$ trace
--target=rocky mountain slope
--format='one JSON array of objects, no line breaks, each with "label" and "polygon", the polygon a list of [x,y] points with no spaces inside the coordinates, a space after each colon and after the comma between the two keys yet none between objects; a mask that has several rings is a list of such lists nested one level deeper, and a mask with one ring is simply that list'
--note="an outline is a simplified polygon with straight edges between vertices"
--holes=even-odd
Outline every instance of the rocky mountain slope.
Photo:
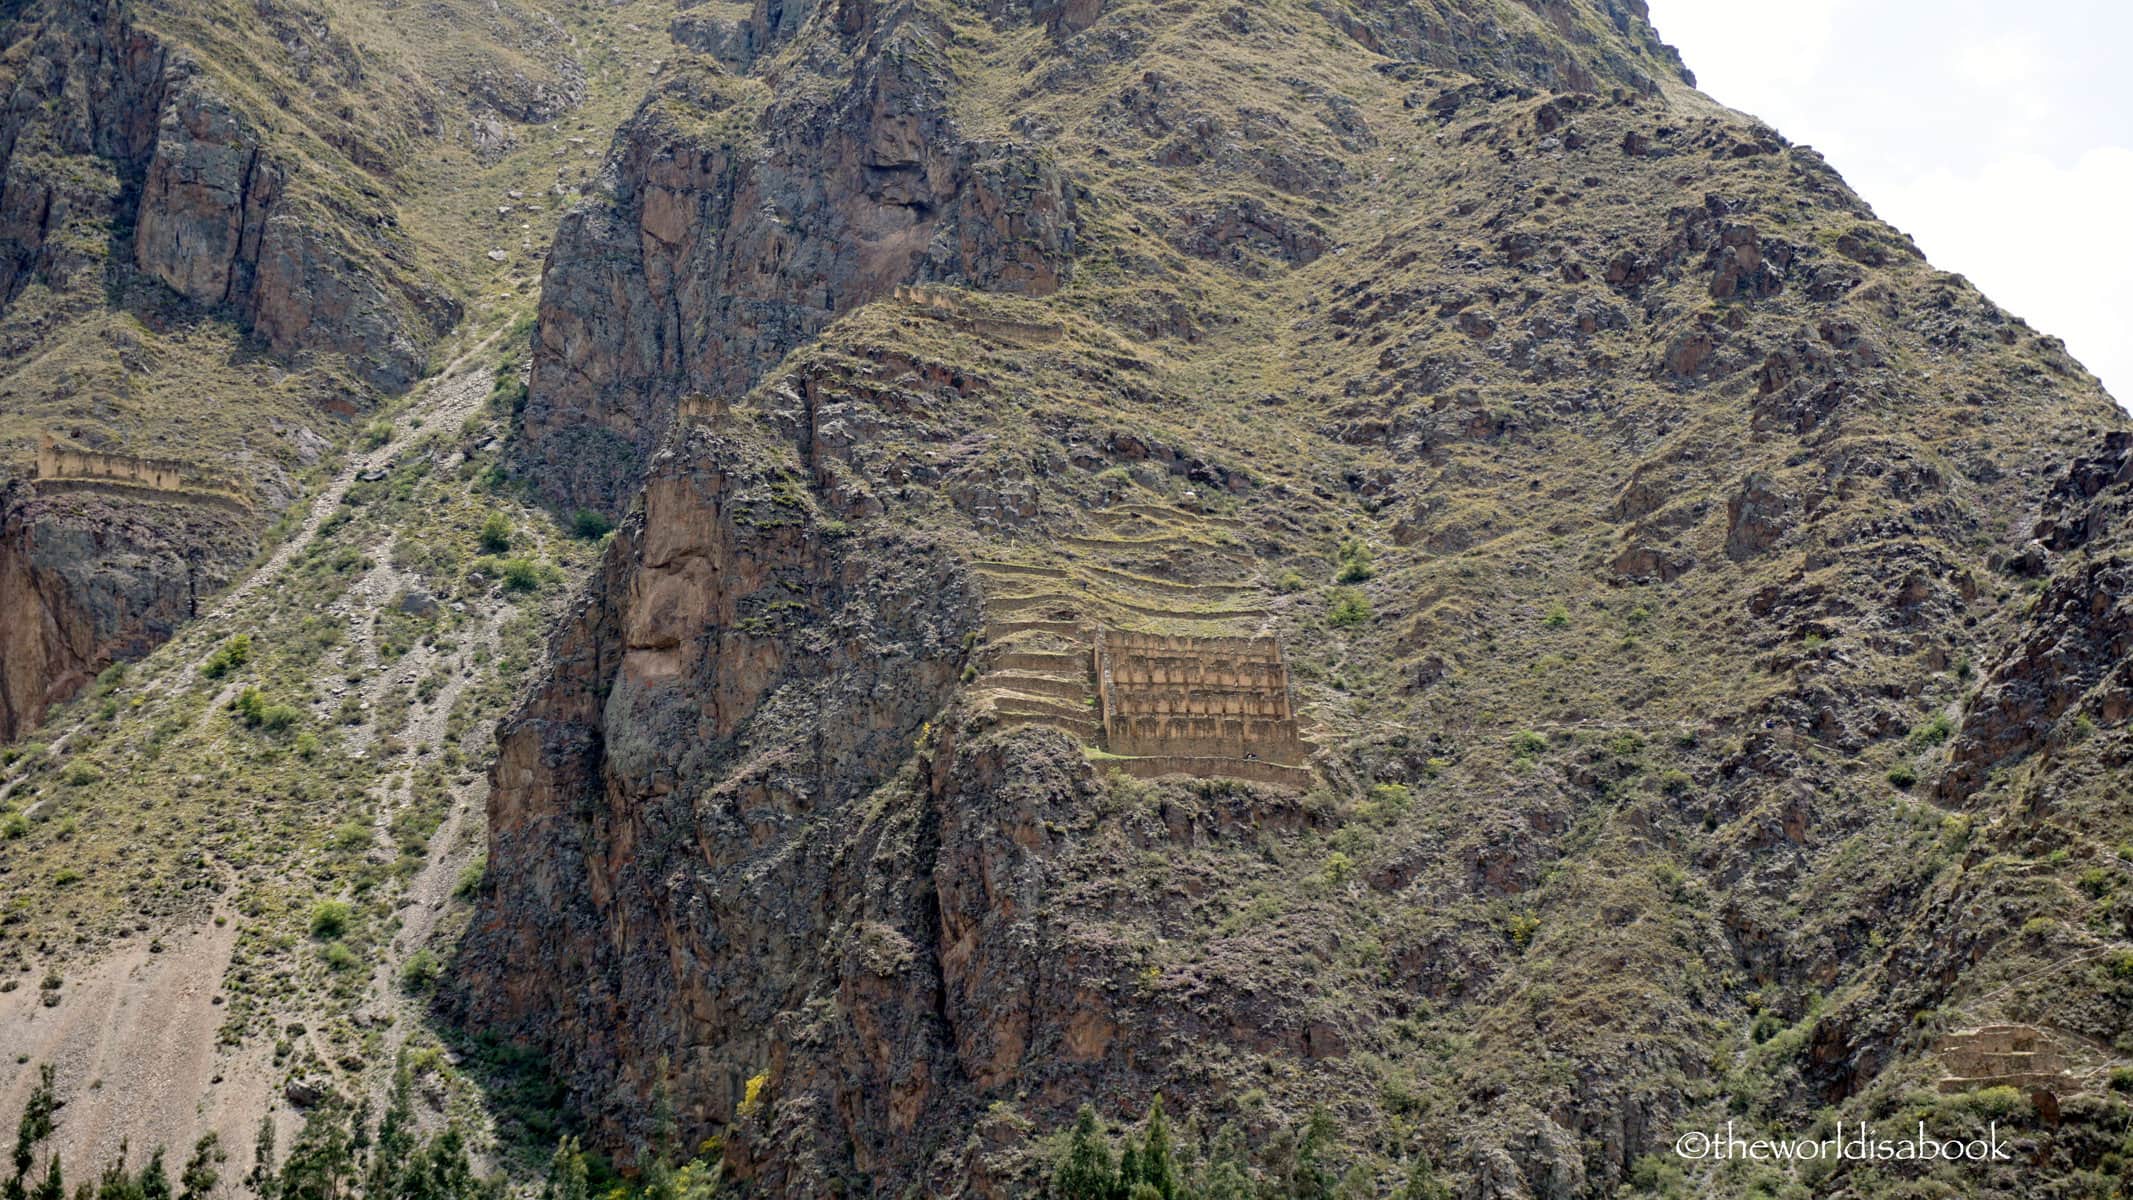
[{"label": "rocky mountain slope", "polygon": [[[500,1170],[524,1175],[568,1128],[627,1171],[703,1156],[726,1187],[753,1196],[1044,1195],[1078,1109],[1133,1127],[1161,1095],[1194,1186],[1247,1177],[1265,1195],[1398,1195],[1424,1159],[1459,1197],[2107,1195],[2126,1186],[2133,969],[2123,788],[2127,418],[2059,344],[1924,260],[1811,150],[1704,98],[1634,2],[1287,0],[1262,5],[886,0],[648,4],[625,29],[660,60],[640,100],[613,75],[614,140],[548,249],[530,322],[494,282],[442,375],[241,591],[12,753],[6,953],[18,1014],[76,1013],[75,976],[104,980],[143,937],[227,935],[225,1047],[186,1068],[248,1081],[202,1109],[237,1139],[283,1097],[379,1095],[388,1050],[416,1051],[432,1120],[468,1123]],[[1097,629],[1278,641],[1310,759],[1167,775],[1100,748],[1078,667]],[[1768,1135],[1823,1136],[1840,1121],[2015,1139],[2014,1164],[1713,1164],[1671,1154],[1677,1135],[1730,1121]],[[1979,1074],[1968,1048],[2009,1026],[2064,1069]],[[408,167],[409,228],[440,229],[461,194]],[[554,575],[482,549],[491,510],[534,536]],[[518,502],[522,495],[612,534],[598,551]],[[451,888],[474,840],[486,807],[486,868]],[[174,800],[143,794],[145,773],[186,784]],[[243,626],[265,656],[226,662]],[[162,848],[112,890],[142,839]]]},{"label": "rocky mountain slope", "polygon": [[[134,659],[198,611],[197,601],[237,573],[327,454],[428,371],[434,342],[460,321],[468,294],[527,286],[537,245],[586,171],[563,119],[601,134],[640,87],[635,34],[587,54],[570,25],[538,5],[438,4],[413,19],[383,20],[385,8],[292,2],[127,4],[98,2],[13,5],[0,28],[0,165],[0,435],[7,473],[25,480],[40,437],[76,449],[185,463],[214,475],[226,501],[205,512],[198,497],[55,481],[10,500],[0,532],[0,575],[30,608],[0,628],[0,736],[18,736],[110,662]],[[605,76],[589,98],[587,56]]]},{"label": "rocky mountain slope", "polygon": [[[614,432],[617,464],[678,423],[532,703],[508,724],[492,785],[492,860],[504,869],[470,944],[469,1013],[547,1048],[614,1145],[642,1143],[659,1096],[770,1194],[1013,1188],[1078,1102],[1130,1117],[1156,1092],[1261,1138],[1330,1103],[1366,1160],[1397,1161],[1418,1136],[1473,1195],[1608,1193],[1678,1124],[1730,1109],[1774,1120],[1928,1077],[1934,1031],[1969,1017],[1958,960],[1891,965],[1961,849],[1929,795],[1974,668],[2014,634],[2031,511],[2067,450],[2124,418],[2059,347],[1922,261],[1808,150],[1689,94],[1635,12],[1473,8],[1452,25],[1507,28],[1494,62],[1448,61],[1418,13],[1314,6],[977,14],[954,6],[845,4],[802,21],[781,45],[752,23],[702,41],[727,61],[660,92],[618,138],[598,251],[565,232],[549,265],[526,447],[566,427]],[[1325,785],[1302,802],[1242,786],[1111,783],[1056,732],[1001,728],[971,677],[987,668],[994,592],[1047,571],[1081,612],[1224,577],[1178,549],[1230,541],[1257,605],[1212,619],[1189,603],[1139,609],[1204,632],[1277,633],[1299,664]],[[908,250],[885,269],[778,270],[783,286],[832,284],[791,340],[899,278],[950,285],[955,318],[892,297],[835,319],[742,398],[732,341],[757,325],[691,315],[756,297],[727,264],[761,262],[757,237],[713,214],[702,247],[672,237],[671,211],[727,213],[753,177],[716,164],[678,181],[669,164],[784,163],[798,126],[820,180],[859,166],[952,195],[963,144],[1028,138],[1070,186],[1041,272],[987,270],[945,204],[863,189],[832,191]],[[811,241],[863,256],[851,212],[774,200],[755,209],[797,256]],[[1369,547],[1361,622],[1333,584],[1344,540]],[[617,307],[578,275],[617,266],[653,291]],[[787,91],[813,107],[846,95],[837,125],[777,115]],[[664,340],[621,317],[648,302],[682,332]],[[2077,850],[2115,885],[2122,868],[2104,842]],[[1136,538],[1108,518],[1127,506],[1155,515]],[[618,404],[578,385],[629,374]]]}]

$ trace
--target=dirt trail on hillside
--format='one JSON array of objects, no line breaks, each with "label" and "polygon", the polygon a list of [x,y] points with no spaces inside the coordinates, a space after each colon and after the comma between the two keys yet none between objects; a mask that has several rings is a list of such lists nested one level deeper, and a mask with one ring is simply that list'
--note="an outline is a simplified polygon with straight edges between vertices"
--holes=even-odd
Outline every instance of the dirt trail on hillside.
[{"label": "dirt trail on hillside", "polygon": [[[63,983],[61,1004],[47,1009],[34,983],[0,995],[0,1114],[18,1114],[36,1081],[35,1066],[51,1062],[64,1105],[50,1149],[60,1152],[70,1178],[80,1181],[116,1154],[125,1140],[136,1165],[158,1144],[174,1174],[198,1136],[214,1130],[228,1154],[224,1178],[235,1181],[249,1164],[260,1119],[274,1112],[285,1145],[297,1121],[281,1094],[281,1074],[264,1045],[229,1054],[216,1044],[224,1013],[221,988],[237,939],[237,921],[218,911],[193,925],[134,934],[93,965],[77,965]],[[302,525],[241,582],[219,596],[194,625],[219,645],[224,630],[250,627],[249,600],[287,570],[362,473],[388,467],[422,429],[454,428],[487,400],[493,377],[487,368],[440,376],[399,418],[391,441],[351,458],[331,482],[313,497]],[[393,989],[400,967],[429,934],[461,868],[473,852],[464,831],[482,782],[480,777],[454,790],[452,811],[431,842],[430,860],[410,884],[407,926],[374,979],[367,1007],[396,1011],[393,1046],[404,1039],[410,1004]],[[441,743],[448,713],[468,682],[463,649],[451,680],[419,713],[408,731],[432,748]],[[417,679],[434,657],[427,650],[366,681],[373,707],[385,689]],[[486,599],[474,642],[493,651],[507,604]],[[371,611],[394,600],[401,590],[396,574],[350,601]]]}]

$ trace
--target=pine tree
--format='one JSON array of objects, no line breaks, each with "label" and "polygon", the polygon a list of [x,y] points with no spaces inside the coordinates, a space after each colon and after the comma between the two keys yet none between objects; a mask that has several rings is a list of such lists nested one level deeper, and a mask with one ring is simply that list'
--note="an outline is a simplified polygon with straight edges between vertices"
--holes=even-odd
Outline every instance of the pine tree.
[{"label": "pine tree", "polygon": [[382,1199],[393,1195],[398,1176],[408,1168],[416,1146],[412,1097],[412,1074],[404,1048],[396,1061],[385,1110],[373,1140],[374,1146],[364,1184],[365,1196]]},{"label": "pine tree", "polygon": [[1242,1134],[1234,1124],[1226,1123],[1217,1132],[1210,1148],[1201,1193],[1202,1200],[1252,1200],[1253,1194]]},{"label": "pine tree", "polygon": [[344,1186],[353,1182],[354,1168],[352,1139],[342,1101],[330,1098],[313,1109],[291,1147],[278,1179],[279,1193],[283,1200],[340,1200]]},{"label": "pine tree", "polygon": [[92,1195],[95,1200],[141,1200],[139,1184],[127,1171],[125,1166],[128,1155],[128,1144],[122,1139],[117,1155],[103,1167],[93,1193],[86,1183],[77,1188],[77,1196]]},{"label": "pine tree", "polygon": [[40,1065],[37,1083],[28,1098],[18,1121],[17,1136],[12,1159],[13,1173],[4,1191],[6,1200],[24,1200],[27,1194],[27,1180],[34,1161],[37,1146],[51,1135],[55,1127],[55,1114],[58,1107],[54,1085],[54,1067],[50,1063]]},{"label": "pine tree", "polygon": [[180,1194],[179,1200],[208,1200],[219,1182],[219,1165],[226,1160],[226,1154],[221,1147],[217,1135],[212,1131],[199,1138],[179,1178]]},{"label": "pine tree", "polygon": [[36,1189],[31,1192],[31,1200],[66,1200],[66,1195],[59,1155],[55,1153],[48,1160],[45,1176]]},{"label": "pine tree", "polygon": [[542,1200],[588,1200],[588,1188],[586,1164],[577,1137],[565,1137],[559,1143],[550,1163],[548,1174],[542,1190]]},{"label": "pine tree", "polygon": [[1055,1171],[1051,1185],[1052,1200],[1111,1200],[1119,1179],[1101,1125],[1092,1106],[1084,1105],[1078,1114],[1067,1152]]},{"label": "pine tree", "polygon": [[1412,1159],[1406,1183],[1398,1195],[1398,1200],[1450,1200],[1450,1191],[1448,1186],[1435,1177],[1432,1165],[1426,1153],[1418,1150]]},{"label": "pine tree", "polygon": [[1158,1093],[1151,1102],[1139,1166],[1139,1180],[1151,1186],[1162,1200],[1176,1200],[1179,1187],[1178,1173],[1174,1160],[1162,1097]]},{"label": "pine tree", "polygon": [[137,1181],[136,1192],[145,1200],[172,1200],[172,1192],[164,1161],[165,1150],[158,1145],[152,1152],[149,1160],[142,1170]]},{"label": "pine tree", "polygon": [[474,1173],[461,1130],[454,1124],[427,1141],[415,1155],[391,1200],[475,1200],[485,1189]]},{"label": "pine tree", "polygon": [[1111,1190],[1111,1196],[1116,1200],[1129,1200],[1136,1186],[1143,1180],[1139,1149],[1129,1133],[1122,1138],[1122,1145],[1116,1181]]},{"label": "pine tree", "polygon": [[1291,1200],[1333,1200],[1336,1178],[1327,1159],[1337,1132],[1330,1115],[1322,1106],[1315,1109],[1306,1124],[1302,1138],[1298,1142],[1290,1179],[1289,1193]]},{"label": "pine tree", "polygon": [[256,1136],[254,1163],[244,1182],[260,1200],[276,1200],[280,1192],[279,1178],[275,1163],[276,1149],[276,1130],[273,1118],[271,1114],[263,1116]]}]

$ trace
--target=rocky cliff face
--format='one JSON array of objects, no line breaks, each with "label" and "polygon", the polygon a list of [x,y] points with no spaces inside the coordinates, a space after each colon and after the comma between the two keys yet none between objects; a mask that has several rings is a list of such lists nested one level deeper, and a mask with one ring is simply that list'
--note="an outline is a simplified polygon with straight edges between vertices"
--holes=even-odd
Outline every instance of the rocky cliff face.
[{"label": "rocky cliff face", "polygon": [[[231,310],[277,355],[323,352],[346,356],[363,380],[386,392],[404,391],[427,365],[428,347],[459,320],[458,302],[417,281],[412,260],[384,208],[307,217],[288,195],[286,172],[236,109],[213,93],[189,65],[165,84],[171,96],[159,119],[155,148],[140,186],[133,252],[139,269],[204,307]],[[357,243],[346,229],[367,227]]]},{"label": "rocky cliff face", "polygon": [[[1024,138],[975,138],[958,123],[947,102],[954,78],[941,20],[912,5],[855,2],[819,16],[808,44],[747,79],[730,76],[709,60],[686,66],[658,88],[618,137],[603,182],[608,196],[569,217],[550,252],[520,445],[523,468],[549,498],[568,506],[621,509],[682,396],[731,398],[839,314],[913,280],[945,280],[1037,296],[1059,288],[1074,254],[1077,223],[1072,193],[1046,153]],[[765,20],[763,37],[775,39],[801,12]]]},{"label": "rocky cliff face", "polygon": [[[0,361],[14,418],[2,433],[16,471],[38,435],[57,435],[110,451],[246,461],[245,447],[271,448],[265,468],[248,481],[258,510],[168,521],[173,506],[109,493],[98,501],[112,528],[93,538],[53,506],[13,505],[0,523],[28,606],[0,616],[11,715],[0,731],[11,736],[119,654],[130,658],[163,638],[189,611],[189,597],[227,577],[254,549],[267,519],[291,497],[285,469],[316,460],[333,419],[306,406],[350,412],[417,380],[437,339],[459,319],[458,303],[419,270],[393,204],[359,160],[387,174],[352,111],[319,137],[287,111],[292,87],[322,92],[326,75],[363,87],[359,58],[319,13],[278,3],[258,5],[252,17],[295,46],[268,43],[302,65],[284,77],[232,29],[221,57],[248,61],[250,75],[217,74],[212,52],[169,32],[192,15],[180,5],[146,7],[99,1],[13,5],[0,28]],[[266,352],[293,384],[243,378],[235,347],[150,351],[142,337],[227,321]],[[283,412],[298,418],[311,442],[298,449],[268,427]],[[295,412],[250,392],[299,392]],[[116,557],[62,562],[62,548]],[[271,110],[258,98],[279,90],[283,103]]]},{"label": "rocky cliff face", "polygon": [[561,1070],[579,1083],[648,1095],[663,1071],[680,1080],[692,1128],[739,1102],[741,1081],[773,1054],[773,1026],[837,969],[833,931],[862,916],[877,822],[908,830],[913,814],[883,812],[884,787],[949,699],[976,623],[974,586],[962,564],[926,537],[848,536],[827,516],[791,445],[757,432],[694,429],[655,463],[642,514],[620,530],[599,575],[554,645],[555,672],[501,734],[490,849],[499,874],[525,872],[476,930],[483,956],[473,994],[477,1014],[559,1049]]},{"label": "rocky cliff face", "polygon": [[[403,390],[425,366],[428,345],[458,318],[455,302],[419,282],[390,212],[381,199],[335,205],[293,197],[284,182],[289,170],[254,119],[219,92],[192,57],[131,20],[121,4],[31,5],[7,18],[8,98],[0,129],[6,184],[0,191],[0,302],[10,301],[35,277],[62,291],[77,282],[83,270],[104,264],[109,237],[130,229],[131,244],[118,249],[142,271],[198,305],[232,312],[277,355],[317,352],[345,355],[359,376],[385,391]],[[361,246],[336,231],[366,227]]]},{"label": "rocky cliff face", "polygon": [[40,496],[20,481],[7,486],[0,517],[0,605],[9,616],[0,625],[0,740],[13,741],[37,725],[49,705],[69,698],[111,662],[139,657],[195,614],[200,601],[225,585],[249,557],[250,521],[245,514],[216,503],[143,502],[85,492]]}]

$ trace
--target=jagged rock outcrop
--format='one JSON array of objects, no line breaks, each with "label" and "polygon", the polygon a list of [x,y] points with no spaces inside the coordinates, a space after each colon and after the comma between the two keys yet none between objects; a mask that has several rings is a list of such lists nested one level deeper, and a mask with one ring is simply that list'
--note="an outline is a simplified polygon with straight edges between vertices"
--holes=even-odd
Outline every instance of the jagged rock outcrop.
[{"label": "jagged rock outcrop", "polygon": [[37,724],[51,704],[66,700],[112,662],[137,657],[162,641],[194,614],[201,599],[220,589],[243,566],[252,545],[251,522],[240,512],[215,503],[140,501],[78,491],[42,496],[18,480],[0,492],[0,657],[0,741],[12,741]]},{"label": "jagged rock outcrop", "polygon": [[822,512],[789,445],[740,431],[694,430],[655,464],[642,511],[619,530],[599,574],[551,650],[555,668],[539,692],[501,731],[490,826],[491,868],[505,880],[478,929],[469,1003],[477,1016],[554,1050],[561,1075],[587,1094],[635,1096],[611,1115],[640,1122],[655,1083],[671,1071],[689,1128],[703,1130],[735,1107],[748,1064],[768,1066],[781,1021],[829,977],[871,872],[863,827],[885,819],[878,791],[948,701],[977,621],[975,588],[958,558],[923,537],[845,537]]},{"label": "jagged rock outcrop", "polygon": [[912,280],[935,280],[1032,295],[1049,294],[1066,279],[1076,244],[1075,201],[1062,175],[1035,142],[972,137],[964,132],[947,104],[952,80],[940,50],[945,34],[911,5],[851,2],[810,16],[809,45],[785,74],[743,80],[705,62],[679,68],[619,133],[604,178],[606,196],[567,218],[548,257],[519,455],[523,469],[549,498],[567,507],[621,508],[683,395],[732,398],[839,314]]},{"label": "jagged rock outcrop", "polygon": [[413,281],[413,264],[386,221],[357,245],[340,222],[375,221],[381,214],[318,212],[308,221],[290,201],[284,170],[238,111],[207,88],[187,63],[164,84],[169,93],[139,196],[133,251],[137,267],[198,304],[233,311],[276,354],[320,351],[345,355],[366,381],[385,392],[403,391],[421,375],[431,343],[458,322],[459,305],[448,296]]},{"label": "jagged rock outcrop", "polygon": [[1942,799],[1963,805],[1993,771],[2039,753],[2047,754],[2079,736],[2079,723],[2117,726],[2133,716],[2133,549],[2127,545],[2133,526],[2133,433],[2113,431],[2072,462],[2044,500],[2031,543],[2014,562],[2016,569],[2045,576],[2018,632],[1996,661],[1985,664],[1983,679],[1952,742],[1948,767],[1938,786]]},{"label": "jagged rock outcrop", "polygon": [[[289,368],[321,367],[315,400],[344,412],[370,403],[364,388],[339,382],[348,374],[385,393],[405,390],[425,371],[432,344],[459,319],[459,304],[415,266],[411,241],[371,169],[384,166],[347,121],[325,130],[326,141],[348,155],[336,162],[282,111],[261,111],[274,66],[250,62],[257,94],[201,62],[200,51],[164,27],[183,28],[187,12],[109,0],[42,0],[9,7],[0,23],[0,363],[27,420],[12,432],[25,458],[30,435],[68,432],[74,414],[112,415],[107,386],[128,397],[155,391],[158,363],[107,324],[117,309],[158,330],[199,317],[229,321]],[[20,566],[20,587],[37,602],[0,613],[0,638],[8,642],[9,731],[15,731],[117,656],[133,656],[164,638],[190,608],[171,599],[209,590],[253,550],[272,510],[292,494],[278,465],[252,479],[262,509],[159,522],[171,508],[106,496],[110,530],[86,537],[51,502],[11,510],[4,536],[15,547],[38,546],[35,567]],[[89,444],[122,452],[225,458],[239,447],[197,445],[200,421],[119,415],[89,435]],[[303,73],[347,75],[352,52],[320,14],[275,3],[257,5],[256,18],[297,47]],[[242,427],[244,399],[198,395],[200,379],[172,363],[188,394],[176,408],[209,403]],[[86,378],[69,364],[116,361],[123,383]],[[63,551],[115,556],[65,563]]]},{"label": "jagged rock outcrop", "polygon": [[[219,91],[191,57],[135,22],[116,0],[32,5],[7,17],[0,136],[0,307],[35,277],[60,290],[103,284],[86,276],[117,256],[191,301],[233,315],[278,355],[344,354],[357,374],[385,392],[405,390],[426,365],[428,347],[459,318],[458,303],[417,276],[406,242],[381,196],[357,203],[330,189],[288,187],[288,170],[259,122]],[[131,245],[113,246],[111,232],[131,229]]]},{"label": "jagged rock outcrop", "polygon": [[[8,15],[4,29],[8,44],[0,57],[0,87],[6,94],[0,114],[0,309],[12,302],[31,279],[41,277],[57,289],[97,281],[78,278],[104,261],[106,232],[121,216],[123,178],[138,178],[154,146],[163,91],[167,55],[159,39],[123,23],[116,3],[56,4]],[[87,170],[54,170],[59,162],[71,162]]]}]

